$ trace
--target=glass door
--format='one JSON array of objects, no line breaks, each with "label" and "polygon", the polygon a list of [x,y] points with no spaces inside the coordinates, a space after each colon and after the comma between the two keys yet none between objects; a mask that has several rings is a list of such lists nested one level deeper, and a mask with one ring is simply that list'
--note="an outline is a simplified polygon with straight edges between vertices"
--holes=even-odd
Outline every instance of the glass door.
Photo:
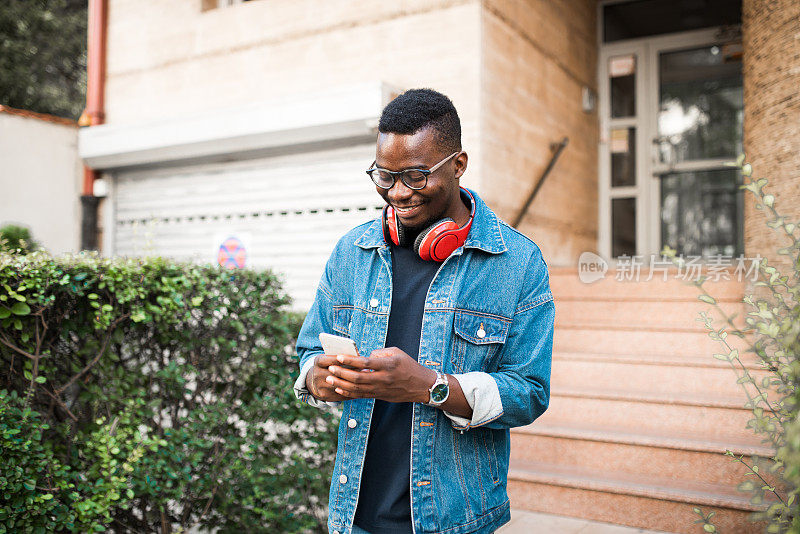
[{"label": "glass door", "polygon": [[724,165],[742,153],[743,111],[741,43],[711,43],[674,49],[675,42],[663,42],[650,53],[656,72],[654,94],[658,98],[655,136],[653,140],[656,151],[653,173],[658,183],[659,220],[653,226],[661,246],[667,245],[688,256],[735,256],[743,252],[741,179],[738,170]]},{"label": "glass door", "polygon": [[601,139],[599,179],[599,240],[601,254],[612,260],[624,256],[658,254],[664,245],[677,249],[680,254],[695,256],[736,255],[742,252],[742,211],[739,172],[723,164],[735,159],[742,150],[743,99],[742,94],[741,45],[719,37],[714,29],[603,44],[600,56],[600,99]]}]

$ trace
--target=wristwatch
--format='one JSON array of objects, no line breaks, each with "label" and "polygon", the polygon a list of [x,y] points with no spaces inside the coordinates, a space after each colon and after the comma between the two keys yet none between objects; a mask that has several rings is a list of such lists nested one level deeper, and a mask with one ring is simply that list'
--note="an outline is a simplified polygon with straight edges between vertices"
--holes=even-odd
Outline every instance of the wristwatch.
[{"label": "wristwatch", "polygon": [[425,403],[427,406],[438,407],[442,405],[449,397],[449,388],[447,376],[437,370],[437,378],[436,380],[429,390],[429,402]]}]

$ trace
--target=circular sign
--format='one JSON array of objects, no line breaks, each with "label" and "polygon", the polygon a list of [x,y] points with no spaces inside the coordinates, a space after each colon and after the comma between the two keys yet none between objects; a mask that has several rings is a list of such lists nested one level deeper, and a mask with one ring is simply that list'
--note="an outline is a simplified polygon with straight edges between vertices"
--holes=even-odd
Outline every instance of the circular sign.
[{"label": "circular sign", "polygon": [[228,269],[245,268],[247,256],[246,248],[240,239],[233,237],[228,237],[219,247],[217,258],[220,266]]}]

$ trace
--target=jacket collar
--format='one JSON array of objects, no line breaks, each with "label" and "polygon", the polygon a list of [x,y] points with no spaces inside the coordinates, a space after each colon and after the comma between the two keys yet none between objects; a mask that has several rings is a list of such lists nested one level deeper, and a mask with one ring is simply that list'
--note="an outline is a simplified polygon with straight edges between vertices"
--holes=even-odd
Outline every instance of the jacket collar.
[{"label": "jacket collar", "polygon": [[[478,195],[471,189],[469,190],[476,202],[476,211],[472,226],[463,247],[479,249],[492,254],[497,254],[508,251],[502,236],[499,219]],[[365,249],[382,247],[386,245],[383,235],[381,215],[370,224],[362,235],[355,241],[355,245]]]}]

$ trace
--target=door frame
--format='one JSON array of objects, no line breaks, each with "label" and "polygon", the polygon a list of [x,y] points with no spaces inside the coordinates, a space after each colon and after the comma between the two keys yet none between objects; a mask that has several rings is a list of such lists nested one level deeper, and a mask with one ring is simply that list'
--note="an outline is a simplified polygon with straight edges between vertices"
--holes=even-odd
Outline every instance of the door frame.
[{"label": "door frame", "polygon": [[[727,40],[716,27],[649,37],[602,43],[602,33],[598,30],[598,106],[600,130],[600,140],[598,154],[598,247],[600,254],[611,262],[616,262],[611,255],[611,199],[635,197],[636,215],[636,255],[643,256],[660,254],[661,239],[660,194],[660,176],[667,171],[726,168],[725,163],[732,159],[707,160],[678,163],[670,167],[659,162],[657,148],[654,141],[658,136],[659,91],[658,62],[659,53],[723,44]],[[636,56],[635,105],[635,118],[610,119],[610,93],[608,73],[608,62],[611,57],[632,54]],[[635,156],[636,186],[611,188],[611,175],[610,130],[615,127],[636,127],[636,152]],[[602,7],[620,0],[609,0],[598,4],[598,29],[602,30]]]}]

